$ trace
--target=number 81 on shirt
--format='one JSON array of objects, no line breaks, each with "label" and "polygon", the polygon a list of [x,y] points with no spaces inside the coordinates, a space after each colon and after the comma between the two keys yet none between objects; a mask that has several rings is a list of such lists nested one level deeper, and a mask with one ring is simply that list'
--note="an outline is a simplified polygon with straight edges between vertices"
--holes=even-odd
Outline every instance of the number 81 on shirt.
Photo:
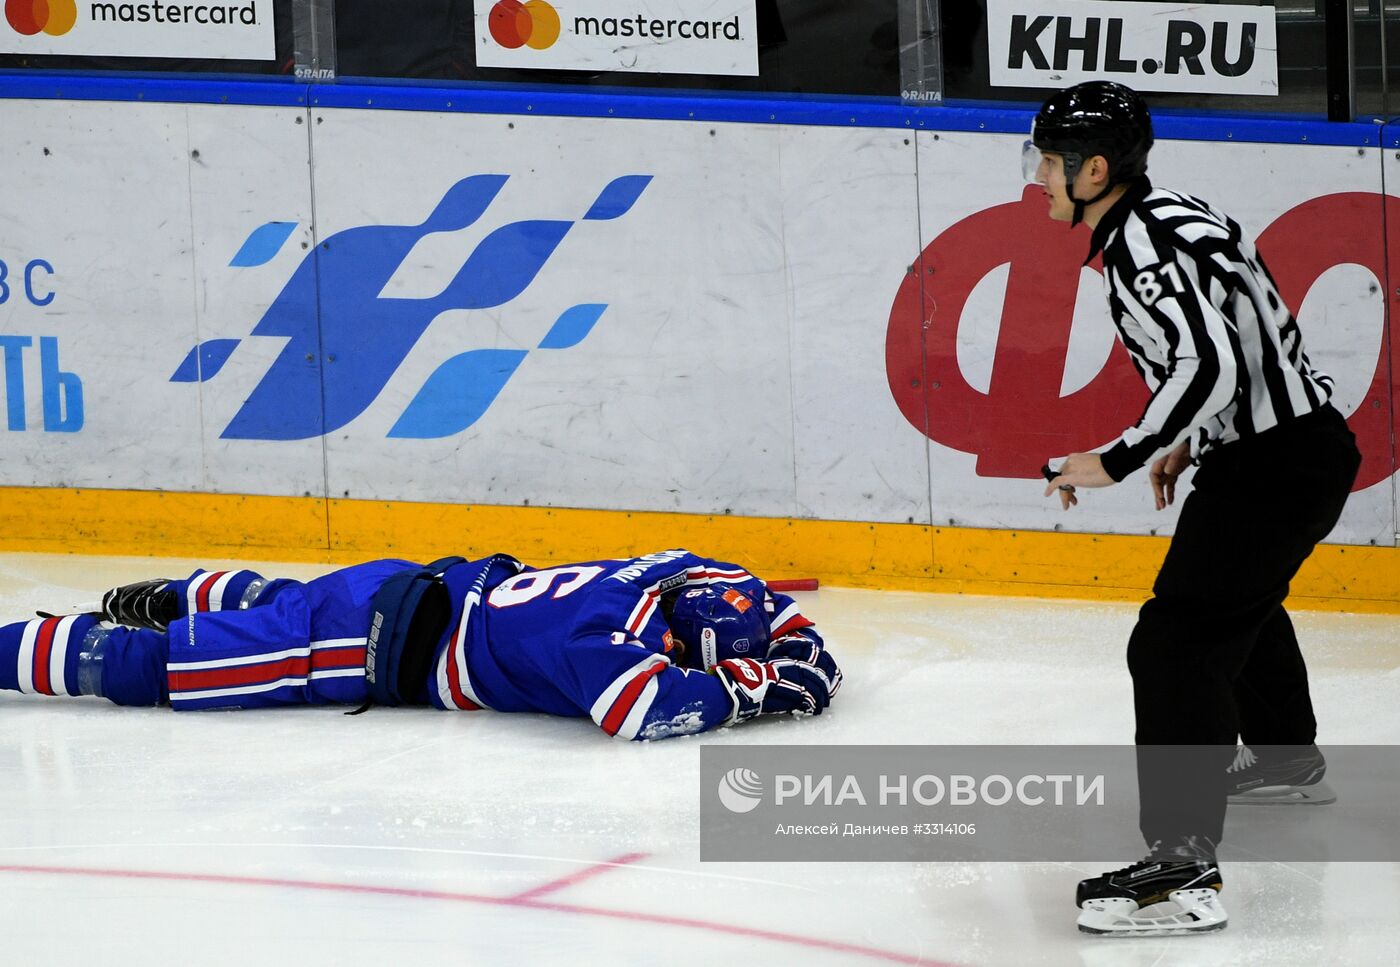
[{"label": "number 81 on shirt", "polygon": [[1167,263],[1156,267],[1143,270],[1133,279],[1133,287],[1145,306],[1150,307],[1161,297],[1166,290],[1163,283],[1168,281],[1171,285],[1169,293],[1178,296],[1186,291],[1177,264]]}]

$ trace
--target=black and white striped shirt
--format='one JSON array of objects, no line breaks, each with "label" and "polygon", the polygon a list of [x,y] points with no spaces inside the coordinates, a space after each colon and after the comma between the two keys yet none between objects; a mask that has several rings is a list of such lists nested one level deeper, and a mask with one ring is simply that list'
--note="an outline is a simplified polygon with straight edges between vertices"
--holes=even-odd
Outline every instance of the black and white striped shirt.
[{"label": "black and white striped shirt", "polygon": [[1103,468],[1118,481],[1150,460],[1154,454],[1189,437],[1193,459],[1214,447],[1256,434],[1322,407],[1333,393],[1332,379],[1309,363],[1298,326],[1255,247],[1236,222],[1200,200],[1152,186],[1145,177],[1134,182],[1095,227],[1089,259],[1102,250],[1105,282],[1111,313],[1125,347],[1153,394],[1140,420],[1102,453]]}]

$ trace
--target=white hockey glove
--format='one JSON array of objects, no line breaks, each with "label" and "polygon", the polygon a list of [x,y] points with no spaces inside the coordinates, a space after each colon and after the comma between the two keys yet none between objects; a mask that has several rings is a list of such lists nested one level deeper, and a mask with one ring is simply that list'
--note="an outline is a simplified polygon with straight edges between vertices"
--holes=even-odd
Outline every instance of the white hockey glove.
[{"label": "white hockey glove", "polygon": [[[831,693],[839,686],[839,669],[835,684],[826,671],[814,664],[785,658],[762,662],[745,658],[724,660],[715,667],[714,672],[729,693],[734,708],[728,724],[742,722],[759,715],[785,713],[820,714],[830,702]],[[835,663],[826,656],[831,668],[835,670]]]}]

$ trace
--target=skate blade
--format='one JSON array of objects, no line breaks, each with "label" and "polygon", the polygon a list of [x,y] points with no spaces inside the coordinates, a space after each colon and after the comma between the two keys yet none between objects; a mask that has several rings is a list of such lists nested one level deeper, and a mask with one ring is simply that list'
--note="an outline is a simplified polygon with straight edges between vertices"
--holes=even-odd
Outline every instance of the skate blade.
[{"label": "skate blade", "polygon": [[1228,803],[1232,805],[1279,805],[1286,804],[1309,805],[1324,805],[1336,802],[1338,796],[1325,779],[1313,784],[1304,786],[1279,785],[1273,786],[1265,786],[1229,796]]},{"label": "skate blade", "polygon": [[1169,899],[1178,912],[1156,915],[1141,914],[1134,900],[1123,898],[1113,898],[1086,901],[1077,922],[1079,931],[1089,935],[1112,937],[1149,937],[1192,934],[1222,930],[1227,926],[1228,916],[1215,890],[1206,888],[1171,892]]},{"label": "skate blade", "polygon": [[57,617],[61,617],[73,615],[84,615],[101,616],[102,606],[100,601],[96,602],[85,602],[74,605],[69,609],[60,613],[36,612],[42,616],[47,615]]}]

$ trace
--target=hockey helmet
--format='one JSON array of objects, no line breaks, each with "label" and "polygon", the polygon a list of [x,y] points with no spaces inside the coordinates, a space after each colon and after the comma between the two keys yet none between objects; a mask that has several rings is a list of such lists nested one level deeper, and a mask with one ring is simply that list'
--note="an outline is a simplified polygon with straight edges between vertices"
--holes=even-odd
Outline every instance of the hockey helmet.
[{"label": "hockey helmet", "polygon": [[684,665],[706,671],[726,659],[746,657],[764,660],[769,639],[768,620],[762,602],[738,586],[724,583],[679,589],[672,600],[668,620],[671,634],[685,646]]},{"label": "hockey helmet", "polygon": [[[1023,145],[1023,174],[1028,182],[1035,182],[1043,151],[1063,156],[1067,192],[1076,207],[1075,224],[1082,219],[1083,208],[1105,196],[1115,185],[1126,183],[1144,175],[1147,169],[1147,156],[1154,142],[1153,127],[1149,111],[1141,96],[1124,85],[1108,81],[1089,81],[1072,86],[1054,94],[1045,101],[1034,118],[1030,140]],[[1083,163],[1094,156],[1103,156],[1109,164],[1109,180],[1102,193],[1091,199],[1079,200],[1073,195],[1073,183]]]}]

